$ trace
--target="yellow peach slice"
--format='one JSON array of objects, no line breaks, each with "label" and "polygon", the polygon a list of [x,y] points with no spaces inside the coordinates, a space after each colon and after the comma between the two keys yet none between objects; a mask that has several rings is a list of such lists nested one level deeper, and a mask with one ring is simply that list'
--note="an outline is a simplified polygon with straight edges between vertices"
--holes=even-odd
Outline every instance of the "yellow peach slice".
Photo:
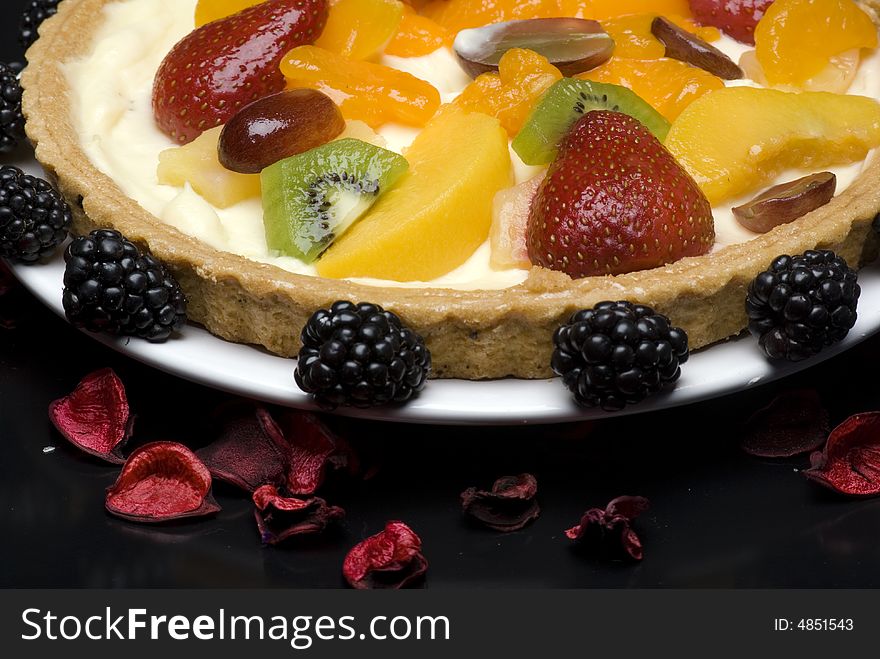
[{"label": "yellow peach slice", "polygon": [[789,93],[770,89],[735,87],[709,92],[689,105],[673,123],[665,142],[666,146],[696,181],[712,204],[767,186],[784,170],[794,168],[812,171],[863,160],[870,149],[880,146],[880,103],[871,98],[818,92]]},{"label": "yellow peach slice", "polygon": [[334,278],[375,278],[402,281],[427,281],[443,275],[463,264],[488,237],[495,193],[511,184],[511,167],[507,135],[497,119],[478,113],[466,113],[448,106],[430,122],[405,153],[411,169],[397,186],[385,193],[367,214],[329,248],[317,263],[318,275]]}]

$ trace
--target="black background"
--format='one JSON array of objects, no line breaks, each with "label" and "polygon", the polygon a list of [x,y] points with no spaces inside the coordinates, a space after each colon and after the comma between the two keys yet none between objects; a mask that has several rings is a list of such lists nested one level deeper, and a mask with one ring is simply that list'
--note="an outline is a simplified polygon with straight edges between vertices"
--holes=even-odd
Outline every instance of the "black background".
[{"label": "black background", "polygon": [[[739,422],[784,388],[817,387],[835,424],[852,413],[880,408],[880,339],[874,338],[848,353],[781,383],[683,409],[592,424],[520,428],[442,428],[331,420],[340,432],[370,445],[385,458],[383,468],[374,480],[324,494],[349,512],[342,529],[319,540],[280,549],[260,546],[248,500],[219,483],[214,488],[223,511],[214,519],[163,527],[140,526],[111,518],[103,511],[103,491],[115,480],[116,470],[75,453],[51,428],[46,415],[48,402],[69,392],[87,372],[112,365],[126,384],[137,419],[136,441],[172,439],[198,446],[209,440],[205,426],[211,410],[229,397],[150,369],[113,352],[72,329],[21,290],[0,300],[2,315],[17,325],[0,333],[0,585],[23,587],[339,587],[341,562],[348,548],[392,518],[405,520],[421,535],[430,564],[429,588],[520,587],[841,587],[880,586],[880,501],[842,499],[817,488],[798,473],[807,458],[780,461],[758,460],[745,455],[736,447]],[[649,496],[654,508],[636,524],[645,542],[645,561],[636,565],[604,563],[573,553],[563,533],[587,507],[597,506],[622,493]],[[460,517],[457,494],[470,485],[489,486],[496,476],[531,471],[538,477],[543,515],[524,531],[505,536],[468,526]],[[0,58],[21,59],[15,34],[21,0],[4,0],[0,16]]]}]

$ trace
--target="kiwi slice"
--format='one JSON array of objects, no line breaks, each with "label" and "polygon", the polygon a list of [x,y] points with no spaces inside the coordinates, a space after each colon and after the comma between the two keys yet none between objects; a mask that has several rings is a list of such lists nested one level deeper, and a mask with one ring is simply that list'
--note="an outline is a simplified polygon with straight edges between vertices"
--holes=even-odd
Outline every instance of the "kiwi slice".
[{"label": "kiwi slice", "polygon": [[652,107],[631,90],[617,85],[570,78],[563,78],[550,87],[530,115],[524,126],[512,142],[512,147],[526,165],[544,165],[555,159],[559,143],[577,120],[591,110],[607,110],[625,113],[640,121],[662,142],[670,129],[670,123]]},{"label": "kiwi slice", "polygon": [[395,153],[353,138],[347,138],[326,144],[280,161],[262,170],[261,177],[265,232],[269,248],[309,263],[314,261],[367,210],[387,190],[393,186],[409,168],[406,159]]}]

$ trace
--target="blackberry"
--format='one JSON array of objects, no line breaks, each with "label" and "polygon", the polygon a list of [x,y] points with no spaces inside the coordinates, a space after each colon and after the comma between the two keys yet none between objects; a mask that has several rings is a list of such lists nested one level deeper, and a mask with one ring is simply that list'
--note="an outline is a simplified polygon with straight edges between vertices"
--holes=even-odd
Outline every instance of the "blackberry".
[{"label": "blackberry", "polygon": [[331,408],[341,405],[364,407],[407,401],[424,388],[431,366],[431,355],[420,336],[403,326],[398,316],[373,304],[336,301],[329,310],[321,309],[313,314],[300,333],[303,345],[299,353],[298,364],[294,376],[297,384],[304,391],[313,395],[320,405]]},{"label": "blackberry", "polygon": [[0,171],[0,256],[24,263],[32,263],[53,252],[67,237],[67,230],[72,220],[71,209],[58,192],[47,181],[25,174],[15,166],[1,166]]},{"label": "blackberry", "polygon": [[63,307],[68,318],[74,325],[91,331],[136,336],[155,342],[163,341],[184,325],[186,318],[186,300],[178,283],[162,264],[151,255],[142,253],[135,245],[114,230],[94,230],[89,236],[76,238],[68,246],[65,252],[66,267],[64,276]]},{"label": "blackberry", "polygon": [[860,288],[857,282],[857,273],[848,266],[845,260],[831,251],[808,251],[801,255],[792,257],[787,255],[777,257],[768,270],[757,275],[749,287],[745,305],[749,320],[749,330],[758,340],[761,348],[769,358],[797,361],[813,356],[824,348],[843,339],[856,322]]},{"label": "blackberry", "polygon": [[22,90],[17,73],[13,65],[0,62],[0,153],[8,153],[14,150],[20,142],[25,141],[25,133],[24,128],[25,122],[22,111]]},{"label": "blackberry", "polygon": [[598,303],[595,307],[574,313],[567,324],[558,328],[553,337],[555,348],[551,360],[551,366],[581,405],[612,411],[620,410],[627,404],[634,404],[659,391],[666,385],[674,382],[680,377],[680,367],[689,357],[687,334],[683,329],[671,326],[668,318],[655,312],[649,307],[622,301]]},{"label": "blackberry", "polygon": [[57,13],[57,7],[61,0],[31,0],[24,10],[19,23],[19,41],[23,48],[27,49],[38,39],[38,29],[42,22]]}]

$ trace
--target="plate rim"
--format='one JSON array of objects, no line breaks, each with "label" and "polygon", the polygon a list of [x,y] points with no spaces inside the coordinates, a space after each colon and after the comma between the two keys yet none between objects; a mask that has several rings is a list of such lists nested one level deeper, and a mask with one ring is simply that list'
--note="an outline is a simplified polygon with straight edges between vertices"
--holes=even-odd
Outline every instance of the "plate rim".
[{"label": "plate rim", "polygon": [[[524,380],[511,378],[477,381],[455,380],[431,380],[423,393],[407,405],[363,409],[342,407],[330,412],[343,416],[369,420],[438,425],[539,425],[585,421],[648,413],[722,397],[753,387],[773,382],[810,368],[851,348],[880,331],[880,261],[860,270],[860,281],[867,275],[871,314],[860,304],[857,324],[843,341],[802,362],[773,363],[765,359],[747,333],[697,351],[691,355],[676,386],[638,404],[613,412],[579,407],[558,379]],[[233,343],[212,335],[202,327],[189,323],[180,335],[163,344],[155,344],[134,338],[82,332],[105,346],[151,367],[204,386],[270,403],[304,410],[325,412],[294,384],[292,375],[296,359],[273,355],[256,346]],[[24,288],[67,323],[61,303],[63,260],[60,249],[51,260],[32,265],[6,263]],[[224,369],[199,372],[189,367],[203,350],[218,351],[237,362],[243,358],[262,360],[261,367],[277,373],[284,367],[288,372],[285,382],[231,381],[220,376]],[[687,376],[694,363],[709,371],[715,362],[726,362],[730,351],[747,366],[743,376],[696,380]],[[504,398],[508,402],[485,409],[468,401]]]}]

